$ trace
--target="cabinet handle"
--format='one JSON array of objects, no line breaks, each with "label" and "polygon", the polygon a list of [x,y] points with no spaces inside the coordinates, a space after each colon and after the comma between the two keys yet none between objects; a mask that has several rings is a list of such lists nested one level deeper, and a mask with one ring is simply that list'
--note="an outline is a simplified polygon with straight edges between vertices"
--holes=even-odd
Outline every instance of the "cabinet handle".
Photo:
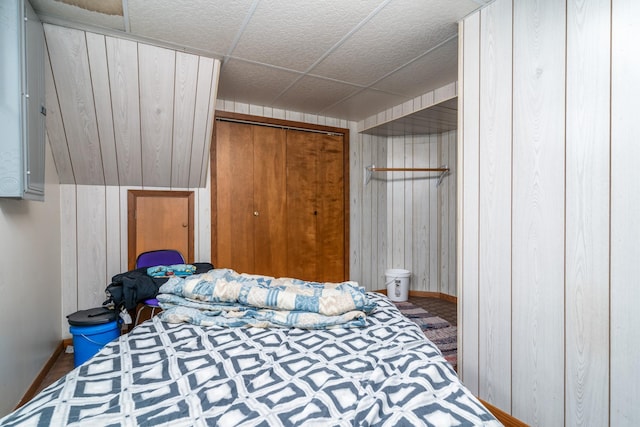
[{"label": "cabinet handle", "polygon": [[259,212],[258,211],[254,211],[253,214],[255,216],[259,216]]}]

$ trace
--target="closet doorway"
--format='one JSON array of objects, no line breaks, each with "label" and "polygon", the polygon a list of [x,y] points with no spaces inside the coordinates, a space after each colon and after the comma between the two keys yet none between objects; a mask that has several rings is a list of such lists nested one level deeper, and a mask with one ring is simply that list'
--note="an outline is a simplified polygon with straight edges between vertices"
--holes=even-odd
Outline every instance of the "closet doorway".
[{"label": "closet doorway", "polygon": [[212,261],[216,266],[230,268],[240,272],[281,277],[293,277],[305,280],[339,282],[349,278],[349,210],[348,129],[330,127],[230,113],[217,112],[214,142],[212,146]]}]

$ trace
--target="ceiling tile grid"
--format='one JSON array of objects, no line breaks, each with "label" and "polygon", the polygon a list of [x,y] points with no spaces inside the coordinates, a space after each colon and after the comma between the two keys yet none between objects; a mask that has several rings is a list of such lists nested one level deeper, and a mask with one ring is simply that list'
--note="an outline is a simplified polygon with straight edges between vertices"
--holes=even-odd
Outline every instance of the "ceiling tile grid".
[{"label": "ceiling tile grid", "polygon": [[[374,17],[369,22],[356,32],[338,49],[311,71],[316,74],[364,85],[369,85],[427,51],[432,47],[458,33],[454,12],[449,14],[453,17],[441,16],[446,15],[439,10],[454,11],[454,4],[461,3],[444,0],[431,1],[395,0],[390,2]],[[359,65],[355,70],[348,66],[354,62]]]},{"label": "ceiling tile grid", "polygon": [[379,90],[406,96],[415,96],[415,94],[424,93],[435,89],[457,80],[457,44],[458,40],[454,37],[436,48],[407,65],[373,84],[371,87]]},{"label": "ceiling tile grid", "polygon": [[219,57],[226,54],[229,50],[235,37],[251,7],[252,0],[217,1],[203,0],[178,1],[172,0],[155,0],[151,2],[143,0],[127,0],[131,33],[150,38],[169,42],[187,47],[206,51]]},{"label": "ceiling tile grid", "polygon": [[307,110],[318,112],[330,107],[338,99],[354,94],[361,89],[355,86],[310,76],[305,76],[298,81],[273,103],[277,106],[284,107],[298,111]]},{"label": "ceiling tile grid", "polygon": [[224,99],[299,111],[310,114],[339,114],[341,119],[357,121],[457,79],[457,22],[490,0],[327,0],[319,1],[281,0],[236,0],[232,2],[205,0],[103,0],[115,11],[121,2],[122,16],[95,12],[96,4],[90,0],[30,0],[38,14],[46,21],[95,32],[211,57],[221,60],[219,96]]},{"label": "ceiling tile grid", "polygon": [[291,2],[272,0],[261,0],[231,56],[300,71],[305,71],[311,66],[339,41],[378,5],[379,0],[300,2]]},{"label": "ceiling tile grid", "polygon": [[257,104],[270,105],[284,90],[295,82],[302,74],[283,69],[266,66],[261,64],[243,61],[235,59],[232,59],[225,63],[221,72],[218,95],[224,99]]}]

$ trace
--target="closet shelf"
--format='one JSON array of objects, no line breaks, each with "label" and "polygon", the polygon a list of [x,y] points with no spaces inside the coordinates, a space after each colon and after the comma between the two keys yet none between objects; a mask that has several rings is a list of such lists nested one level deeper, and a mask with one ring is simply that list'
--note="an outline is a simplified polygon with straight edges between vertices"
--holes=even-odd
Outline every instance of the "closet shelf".
[{"label": "closet shelf", "polygon": [[364,185],[366,186],[371,179],[373,172],[392,172],[396,171],[413,172],[440,172],[438,179],[437,185],[440,185],[445,175],[449,173],[450,169],[446,165],[436,168],[399,168],[375,167],[375,165],[371,165],[364,168]]}]

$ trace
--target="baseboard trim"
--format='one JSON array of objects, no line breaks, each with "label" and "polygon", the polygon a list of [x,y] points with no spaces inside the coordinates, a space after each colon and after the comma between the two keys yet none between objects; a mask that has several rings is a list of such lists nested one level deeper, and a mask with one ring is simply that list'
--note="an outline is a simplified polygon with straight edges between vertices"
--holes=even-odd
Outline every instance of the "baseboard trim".
[{"label": "baseboard trim", "polygon": [[529,425],[521,421],[509,414],[496,407],[481,399],[479,399],[482,404],[506,427],[529,427]]},{"label": "baseboard trim", "polygon": [[52,354],[43,367],[31,385],[27,390],[18,404],[15,409],[19,408],[32,399],[35,395],[40,385],[44,380],[46,376],[49,372],[55,363],[60,354],[65,350],[67,342],[72,342],[71,338],[66,340],[62,340],[55,348]]},{"label": "baseboard trim", "polygon": [[[442,299],[453,303],[457,303],[457,297],[438,292],[420,291],[409,290],[408,295],[410,297],[416,297],[437,298]],[[373,292],[381,293],[387,295],[387,289],[378,290]]]}]

